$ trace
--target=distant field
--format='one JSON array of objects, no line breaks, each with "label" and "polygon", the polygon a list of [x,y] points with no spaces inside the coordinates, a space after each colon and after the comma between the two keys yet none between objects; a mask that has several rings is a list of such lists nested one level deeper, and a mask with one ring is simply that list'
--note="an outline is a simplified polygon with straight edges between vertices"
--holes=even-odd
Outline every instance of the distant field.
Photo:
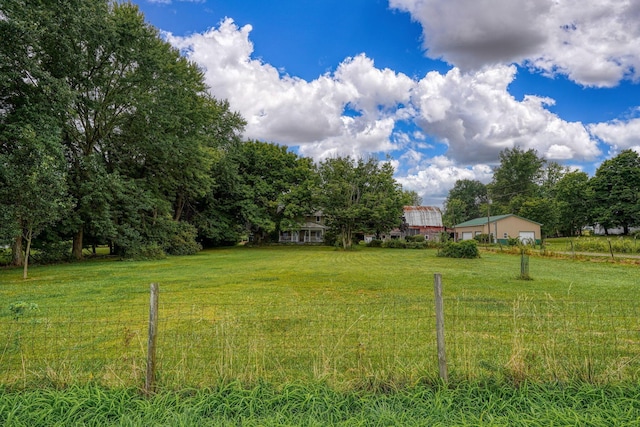
[{"label": "distant field", "polygon": [[[433,273],[441,273],[444,283],[446,332],[449,370],[452,381],[490,379],[513,382],[587,381],[593,383],[615,383],[640,380],[640,313],[636,299],[640,280],[637,264],[530,257],[531,281],[519,280],[520,256],[484,252],[479,260],[455,260],[436,257],[436,250],[361,249],[347,252],[327,247],[286,247],[217,249],[204,251],[194,256],[139,262],[104,259],[52,266],[33,266],[28,280],[22,281],[20,269],[0,269],[0,384],[22,387],[95,383],[111,386],[141,386],[144,376],[150,282],[161,284],[158,384],[165,388],[200,387],[224,381],[240,381],[249,385],[264,380],[278,384],[300,381],[325,381],[339,388],[399,387],[424,382],[437,382],[438,371],[435,344],[433,293]],[[37,305],[37,310],[26,310],[17,316],[8,306],[19,301]]]}]

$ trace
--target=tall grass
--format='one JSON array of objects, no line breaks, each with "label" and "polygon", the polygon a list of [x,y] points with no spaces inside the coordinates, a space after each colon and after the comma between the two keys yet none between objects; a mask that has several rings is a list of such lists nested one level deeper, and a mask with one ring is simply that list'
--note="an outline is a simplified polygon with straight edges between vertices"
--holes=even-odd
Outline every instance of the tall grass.
[{"label": "tall grass", "polygon": [[80,425],[85,426],[226,426],[303,425],[315,426],[442,425],[587,425],[592,426],[637,425],[640,415],[640,388],[637,384],[624,387],[596,387],[584,384],[560,386],[525,384],[516,389],[492,384],[471,383],[449,388],[417,386],[382,393],[368,392],[343,392],[318,384],[290,384],[277,387],[264,383],[248,388],[235,383],[215,387],[177,392],[162,392],[149,399],[142,398],[134,389],[104,389],[94,386],[72,387],[62,391],[51,389],[16,392],[0,389],[0,424],[7,427],[24,426]]},{"label": "tall grass", "polygon": [[[238,381],[250,386],[264,380],[274,384],[320,381],[345,390],[378,390],[438,382],[433,305],[433,272],[442,273],[445,291],[445,324],[451,378],[454,382],[492,380],[520,384],[533,381],[543,383],[551,382],[628,383],[640,379],[640,328],[636,294],[639,281],[637,266],[540,258],[531,258],[531,281],[519,281],[520,257],[487,253],[477,260],[456,260],[437,257],[435,251],[409,251],[373,249],[346,252],[325,248],[288,247],[255,249],[240,248],[206,251],[194,256],[144,262],[99,261],[33,268],[31,279],[23,281],[16,269],[0,269],[0,383],[23,388],[94,383],[112,387],[134,387],[143,384],[150,282],[161,283],[158,383],[162,389],[177,389]],[[38,309],[26,312],[16,319],[7,307],[16,300],[37,305]]]},{"label": "tall grass", "polygon": [[563,251],[568,252],[573,251],[578,252],[609,253],[612,251],[619,254],[636,254],[640,253],[640,243],[637,236],[578,236],[580,237],[545,239],[545,246],[552,251]]}]

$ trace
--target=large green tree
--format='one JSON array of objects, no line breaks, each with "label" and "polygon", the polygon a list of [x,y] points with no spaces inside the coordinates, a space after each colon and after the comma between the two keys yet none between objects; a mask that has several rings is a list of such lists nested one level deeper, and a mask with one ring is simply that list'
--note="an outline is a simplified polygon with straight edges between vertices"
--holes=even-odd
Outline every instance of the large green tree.
[{"label": "large green tree", "polygon": [[518,214],[523,217],[541,223],[541,231],[543,238],[556,235],[560,226],[560,211],[557,203],[555,199],[543,197],[536,197],[528,199],[523,202],[519,211]]},{"label": "large green tree", "polygon": [[535,150],[531,149],[525,151],[519,147],[500,151],[500,164],[494,168],[493,179],[489,187],[490,198],[495,205],[491,208],[496,213],[500,211],[517,213],[526,199],[540,197],[540,185],[543,181],[545,160],[539,156]]},{"label": "large green tree", "polygon": [[445,203],[445,212],[443,216],[443,221],[445,225],[450,227],[458,223],[485,215],[482,209],[483,204],[487,204],[487,187],[479,181],[466,179],[456,181],[453,188],[450,190]]},{"label": "large green tree", "polygon": [[[167,53],[171,48],[160,40],[156,30],[145,24],[143,17],[133,5],[94,0],[84,1],[64,0],[54,10],[65,27],[51,34],[63,48],[59,49],[52,48],[52,68],[63,75],[74,96],[66,117],[64,139],[70,163],[70,188],[77,201],[77,208],[69,222],[73,227],[73,256],[81,259],[86,230],[99,231],[103,238],[117,238],[113,233],[118,226],[112,222],[117,214],[113,209],[120,194],[95,193],[94,189],[109,181],[126,181],[127,177],[114,165],[118,157],[113,145],[114,140],[126,138],[120,134],[128,130],[133,116],[139,118],[151,105],[146,100],[161,89],[163,63],[169,59]],[[139,119],[138,126],[144,128],[147,122]]]},{"label": "large green tree", "polygon": [[579,171],[568,172],[555,184],[555,197],[557,202],[559,217],[559,229],[561,233],[569,236],[579,234],[583,227],[591,223],[590,218],[591,192],[589,186],[589,177],[585,172]]},{"label": "large green tree", "polygon": [[38,25],[44,11],[29,6],[20,1],[5,0],[0,7],[3,17],[0,21],[0,120],[0,216],[0,236],[12,244],[13,265],[23,265],[26,279],[31,242],[44,226],[58,219],[67,200],[64,182],[65,166],[60,143],[61,123],[59,119],[70,96],[63,83],[47,70],[42,40],[48,29]]},{"label": "large green tree", "polygon": [[[240,116],[230,111],[228,103],[214,99],[208,93],[201,70],[163,40],[156,29],[145,23],[142,15],[133,4],[106,0],[69,0],[26,2],[22,0],[4,0],[1,5],[0,32],[3,42],[0,48],[0,108],[3,120],[18,123],[19,111],[40,111],[52,124],[47,129],[34,122],[33,129],[38,140],[44,139],[43,130],[52,129],[49,148],[57,144],[65,150],[67,184],[74,204],[49,236],[73,240],[73,255],[79,259],[86,244],[107,243],[131,251],[134,247],[169,239],[167,233],[192,233],[179,222],[194,220],[198,213],[196,201],[210,193],[216,184],[213,169],[225,155],[226,147],[238,139],[244,123]],[[18,236],[14,246],[19,247],[22,241]]]},{"label": "large green tree", "polygon": [[330,227],[340,238],[343,248],[350,248],[353,244],[353,237],[356,232],[377,234],[388,231],[400,225],[402,221],[403,205],[405,200],[401,186],[393,178],[394,169],[389,162],[380,163],[378,160],[371,158],[367,160],[359,159],[355,160],[349,157],[329,158],[319,164],[320,188],[319,203]]},{"label": "large green tree", "polygon": [[629,233],[629,227],[640,225],[640,155],[632,150],[625,150],[616,156],[603,162],[596,171],[595,175],[590,181],[590,186],[593,193],[592,206],[592,213],[594,221],[607,229],[613,227],[623,227],[625,235]]},{"label": "large green tree", "polygon": [[[276,237],[280,229],[296,229],[306,216],[314,211],[314,193],[316,177],[313,165],[310,159],[302,157],[277,144],[250,140],[231,145],[225,152],[226,159],[222,160],[222,169],[216,173],[224,173],[214,178],[225,184],[210,195],[205,204],[211,208],[217,207],[219,216],[226,217],[224,224],[252,236],[256,243],[261,243]],[[221,231],[210,229],[210,236]]]},{"label": "large green tree", "polygon": [[15,239],[25,241],[23,264],[23,277],[27,279],[30,252],[33,239],[48,225],[58,220],[69,206],[65,177],[65,166],[61,148],[56,139],[51,137],[56,134],[47,129],[35,128],[31,125],[17,126],[8,126],[16,131],[12,136],[9,132],[2,132],[2,140],[0,152],[0,197],[2,201],[1,216],[8,220],[7,229],[14,232]]}]

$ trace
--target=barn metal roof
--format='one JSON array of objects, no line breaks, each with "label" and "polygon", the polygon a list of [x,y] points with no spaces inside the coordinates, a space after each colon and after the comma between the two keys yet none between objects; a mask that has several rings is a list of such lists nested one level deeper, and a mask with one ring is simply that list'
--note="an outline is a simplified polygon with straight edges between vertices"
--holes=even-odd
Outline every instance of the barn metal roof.
[{"label": "barn metal roof", "polygon": [[437,207],[429,206],[404,206],[404,215],[406,223],[410,226],[420,226],[443,227],[442,218],[441,210]]},{"label": "barn metal roof", "polygon": [[508,217],[516,217],[535,224],[541,225],[540,223],[524,218],[514,214],[507,214],[503,215],[499,215],[487,217],[481,217],[466,221],[462,223],[455,225],[456,228],[461,227],[479,226],[482,225],[487,224],[487,222],[492,223],[496,222]]}]

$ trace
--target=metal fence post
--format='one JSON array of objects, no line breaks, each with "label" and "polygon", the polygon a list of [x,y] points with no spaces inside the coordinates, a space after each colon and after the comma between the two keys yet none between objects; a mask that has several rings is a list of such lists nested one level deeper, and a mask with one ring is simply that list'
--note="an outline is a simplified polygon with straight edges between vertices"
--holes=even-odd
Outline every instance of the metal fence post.
[{"label": "metal fence post", "polygon": [[440,379],[444,382],[448,382],[448,376],[446,356],[445,345],[444,322],[444,309],[442,293],[442,285],[441,274],[437,273],[434,276],[435,305],[436,319],[437,347]]},{"label": "metal fence post", "polygon": [[155,379],[156,357],[157,324],[158,320],[158,303],[159,287],[157,283],[152,283],[151,287],[149,320],[148,338],[147,365],[144,393],[148,396],[155,392]]}]

